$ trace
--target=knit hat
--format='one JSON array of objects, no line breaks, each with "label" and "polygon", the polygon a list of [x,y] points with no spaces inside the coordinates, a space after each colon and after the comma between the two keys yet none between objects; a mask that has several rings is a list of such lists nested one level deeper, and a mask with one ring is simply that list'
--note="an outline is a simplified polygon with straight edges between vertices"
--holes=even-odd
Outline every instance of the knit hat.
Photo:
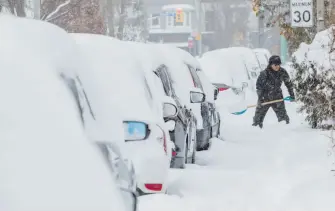
[{"label": "knit hat", "polygon": [[280,57],[276,55],[272,56],[271,56],[269,60],[269,65],[281,65],[282,64],[281,61]]}]

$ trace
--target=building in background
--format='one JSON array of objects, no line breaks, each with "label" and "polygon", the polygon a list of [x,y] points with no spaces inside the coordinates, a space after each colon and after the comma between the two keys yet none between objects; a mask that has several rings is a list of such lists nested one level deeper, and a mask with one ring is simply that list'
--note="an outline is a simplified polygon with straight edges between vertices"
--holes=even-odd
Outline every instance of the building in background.
[{"label": "building in background", "polygon": [[211,13],[209,8],[199,0],[143,0],[148,16],[148,23],[149,33],[148,42],[162,43],[175,46],[188,51],[195,55],[199,55],[204,50],[206,50],[207,43],[213,33],[213,25],[214,19],[213,12]]}]

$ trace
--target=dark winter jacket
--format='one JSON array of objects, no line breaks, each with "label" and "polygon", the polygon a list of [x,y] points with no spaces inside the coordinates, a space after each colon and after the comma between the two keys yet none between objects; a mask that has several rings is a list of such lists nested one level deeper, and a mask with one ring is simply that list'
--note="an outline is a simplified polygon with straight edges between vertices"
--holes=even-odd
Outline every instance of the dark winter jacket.
[{"label": "dark winter jacket", "polygon": [[268,68],[261,72],[257,80],[256,85],[257,93],[260,100],[274,100],[283,98],[282,89],[281,90],[282,83],[283,81],[286,86],[291,97],[294,97],[293,85],[287,72],[284,68],[280,68],[280,70],[278,71],[274,71],[270,68],[272,67],[266,67]]}]

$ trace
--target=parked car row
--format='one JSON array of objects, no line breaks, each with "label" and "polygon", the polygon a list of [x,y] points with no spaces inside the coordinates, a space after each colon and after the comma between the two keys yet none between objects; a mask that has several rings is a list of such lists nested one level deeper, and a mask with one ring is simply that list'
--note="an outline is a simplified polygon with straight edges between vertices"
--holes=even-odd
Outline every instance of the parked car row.
[{"label": "parked car row", "polygon": [[0,44],[3,104],[0,111],[3,128],[0,151],[2,155],[8,155],[8,159],[0,159],[0,169],[8,169],[8,177],[1,177],[1,184],[9,184],[0,188],[0,193],[8,193],[5,197],[9,199],[5,210],[47,210],[51,208],[59,210],[104,210],[133,211],[137,210],[137,194],[166,193],[169,168],[184,168],[187,163],[195,163],[196,151],[208,150],[211,145],[211,139],[220,135],[220,116],[215,106],[218,90],[205,75],[199,62],[186,51],[165,45],[124,42],[103,35],[83,34],[70,34],[50,23],[2,15],[0,19],[0,39],[4,41]]}]

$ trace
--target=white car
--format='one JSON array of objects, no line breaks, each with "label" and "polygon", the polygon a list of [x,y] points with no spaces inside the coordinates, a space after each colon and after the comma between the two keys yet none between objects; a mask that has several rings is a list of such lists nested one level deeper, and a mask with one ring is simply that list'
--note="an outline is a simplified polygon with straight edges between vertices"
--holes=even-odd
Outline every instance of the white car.
[{"label": "white car", "polygon": [[[125,136],[126,148],[125,152],[129,158],[133,161],[136,175],[137,186],[140,193],[156,193],[165,192],[167,187],[167,181],[170,163],[167,143],[168,141],[168,131],[166,131],[161,119],[154,111],[161,109],[154,99],[154,93],[150,86],[150,82],[140,69],[141,63],[134,57],[126,44],[106,36],[85,34],[72,34],[85,60],[90,62],[90,71],[94,74],[94,78],[99,84],[100,95],[104,98],[99,101],[105,113],[105,124],[108,120],[113,118],[114,111],[112,109],[116,107],[123,119]],[[178,109],[169,102],[165,102],[169,112],[167,115],[176,115]],[[80,71],[79,76],[84,77],[85,71]],[[109,110],[108,105],[114,105]],[[90,89],[88,86],[83,88]]]},{"label": "white car", "polygon": [[245,92],[247,87],[251,87],[254,85],[247,68],[243,60],[237,55],[231,52],[231,48],[227,48],[208,52],[203,55],[199,60],[204,72],[207,76],[211,82],[219,88],[219,92],[218,96],[220,105],[227,105],[233,103],[239,102],[245,99]]},{"label": "white car", "polygon": [[86,80],[81,80],[76,73],[76,71],[85,69],[87,66],[81,57],[76,44],[70,35],[62,29],[52,24],[46,22],[29,19],[18,18],[10,16],[1,16],[1,35],[3,41],[7,37],[11,38],[6,41],[7,44],[18,45],[23,47],[19,51],[26,50],[26,54],[30,54],[35,53],[41,63],[47,63],[51,68],[47,69],[53,72],[57,77],[61,79],[71,93],[77,109],[76,113],[81,120],[81,123],[90,141],[101,148],[108,147],[110,153],[108,155],[103,151],[105,160],[108,159],[108,165],[113,172],[110,176],[117,179],[117,183],[126,199],[136,191],[136,183],[132,163],[123,158],[122,147],[124,143],[124,139],[122,119],[116,110],[113,120],[113,130],[104,130],[101,123],[101,109],[98,109],[94,112],[92,111],[91,104],[88,100],[87,96],[96,96],[97,92],[86,92],[83,88],[83,81],[86,85],[95,86],[94,81]]},{"label": "white car", "polygon": [[[136,198],[133,194],[125,204],[120,192],[108,166],[95,144],[89,140],[82,126],[77,105],[69,89],[54,71],[55,67],[38,52],[24,45],[25,41],[29,40],[29,34],[14,34],[4,29],[11,24],[9,19],[0,16],[0,39],[7,41],[0,44],[0,61],[1,65],[0,78],[1,105],[0,110],[0,123],[1,127],[0,140],[0,210],[9,211],[41,211],[50,210],[65,211],[74,210],[89,211],[93,210],[106,211],[136,211]],[[23,33],[21,29],[15,31]],[[24,40],[17,40],[18,36]],[[126,209],[127,205],[133,209]]]}]

